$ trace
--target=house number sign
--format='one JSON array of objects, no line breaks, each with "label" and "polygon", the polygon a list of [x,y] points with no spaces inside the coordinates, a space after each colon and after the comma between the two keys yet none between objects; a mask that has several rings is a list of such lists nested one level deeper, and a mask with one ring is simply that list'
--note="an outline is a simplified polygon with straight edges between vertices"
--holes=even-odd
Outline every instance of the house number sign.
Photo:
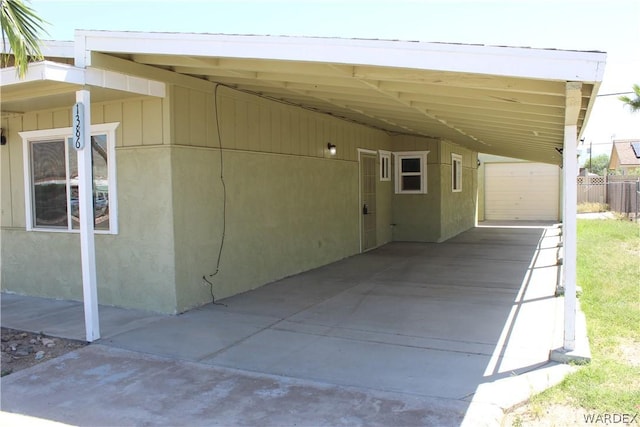
[{"label": "house number sign", "polygon": [[75,149],[79,151],[83,149],[85,144],[84,139],[85,126],[84,119],[84,104],[78,101],[73,107],[72,112],[73,134],[73,145]]}]

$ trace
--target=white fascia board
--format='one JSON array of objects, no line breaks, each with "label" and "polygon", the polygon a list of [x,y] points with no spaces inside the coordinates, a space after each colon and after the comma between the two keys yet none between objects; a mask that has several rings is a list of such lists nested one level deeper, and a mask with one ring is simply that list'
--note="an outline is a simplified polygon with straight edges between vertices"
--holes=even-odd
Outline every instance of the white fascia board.
[{"label": "white fascia board", "polygon": [[5,68],[0,71],[0,86],[4,87],[17,84],[38,81],[50,81],[80,85],[84,85],[85,81],[84,70],[67,64],[62,64],[48,61],[41,62],[30,64],[25,77],[23,78],[18,77],[15,67],[11,67]]},{"label": "white fascia board", "polygon": [[117,90],[144,95],[164,98],[166,95],[166,87],[165,83],[148,79],[111,71],[88,67],[86,70],[86,81],[87,85]]},{"label": "white fascia board", "polygon": [[19,78],[14,67],[3,68],[0,72],[0,87],[4,87],[38,81],[48,81],[81,86],[87,85],[109,89],[117,90],[149,96],[166,97],[166,83],[115,72],[92,68],[83,69],[70,65],[47,61],[38,62],[30,65],[24,78]]},{"label": "white fascia board", "polygon": [[67,58],[74,58],[74,54],[75,50],[73,41],[52,41],[48,40],[41,42],[41,50],[44,57]]},{"label": "white fascia board", "polygon": [[140,54],[190,55],[194,56],[302,61],[364,65],[484,74],[514,77],[570,81],[598,82],[602,80],[606,58],[606,53],[542,49],[379,40],[266,36],[254,36],[176,33],[115,32],[108,31],[76,31],[77,50],[75,60],[85,58],[88,51]]}]

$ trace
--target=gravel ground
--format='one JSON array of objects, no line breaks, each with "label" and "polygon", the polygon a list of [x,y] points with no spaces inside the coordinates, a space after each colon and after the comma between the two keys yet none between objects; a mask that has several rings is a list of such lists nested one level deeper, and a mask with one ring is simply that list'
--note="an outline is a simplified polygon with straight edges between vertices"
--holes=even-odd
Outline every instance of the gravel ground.
[{"label": "gravel ground", "polygon": [[86,342],[47,336],[39,333],[33,333],[1,327],[1,376],[4,376],[60,356],[74,350],[85,346]]}]

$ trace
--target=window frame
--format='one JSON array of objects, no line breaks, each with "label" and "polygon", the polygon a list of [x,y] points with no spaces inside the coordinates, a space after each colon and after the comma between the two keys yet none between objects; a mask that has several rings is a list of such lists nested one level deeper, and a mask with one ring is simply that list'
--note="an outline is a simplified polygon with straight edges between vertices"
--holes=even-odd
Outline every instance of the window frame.
[{"label": "window frame", "polygon": [[[78,228],[74,229],[72,222],[68,222],[67,228],[35,226],[34,221],[34,200],[31,143],[63,140],[65,149],[65,166],[67,193],[69,193],[70,180],[69,175],[69,159],[71,155],[77,155],[76,151],[70,147],[68,141],[73,135],[73,127],[59,128],[18,132],[23,142],[24,183],[26,230],[40,232],[77,233],[81,232]],[[91,136],[106,135],[108,158],[107,162],[109,197],[109,230],[96,229],[94,234],[118,234],[118,215],[116,167],[116,130],[120,122],[91,125]],[[69,195],[67,195],[67,209],[71,209]]]},{"label": "window frame", "polygon": [[[395,182],[395,194],[428,194],[427,179],[427,157],[430,151],[407,151],[405,152],[394,152]],[[402,190],[402,178],[405,176],[420,176],[421,190]],[[418,159],[420,162],[420,172],[402,172],[402,159]]]},{"label": "window frame", "polygon": [[[460,155],[455,153],[451,153],[451,184],[452,192],[462,192],[462,168],[463,170],[462,163],[462,155]],[[454,165],[458,164],[458,166]]]},{"label": "window frame", "polygon": [[379,150],[380,166],[380,170],[379,172],[380,176],[380,181],[391,181],[391,152],[383,150]]}]

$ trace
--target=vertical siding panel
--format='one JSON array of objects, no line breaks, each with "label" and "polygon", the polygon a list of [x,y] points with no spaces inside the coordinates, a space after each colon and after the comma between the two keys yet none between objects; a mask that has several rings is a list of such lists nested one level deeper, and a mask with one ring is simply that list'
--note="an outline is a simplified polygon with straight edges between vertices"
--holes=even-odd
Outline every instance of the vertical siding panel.
[{"label": "vertical siding panel", "polygon": [[205,94],[201,92],[193,90],[190,90],[189,95],[189,117],[190,139],[190,145],[199,146],[206,146],[206,137]]},{"label": "vertical siding panel", "polygon": [[313,156],[318,157],[323,157],[324,155],[323,149],[326,144],[324,136],[324,125],[321,119],[317,118],[312,119],[313,127],[310,136],[312,140]]},{"label": "vertical siding panel", "polygon": [[296,155],[301,155],[303,151],[301,147],[301,133],[300,129],[301,127],[300,123],[302,114],[301,109],[297,108],[293,109],[292,107],[290,117],[291,121],[290,123],[291,135],[292,153]]},{"label": "vertical siding panel", "polygon": [[175,86],[173,90],[173,113],[174,139],[173,143],[180,145],[188,145],[190,140],[189,129],[189,90],[179,86]]},{"label": "vertical siding panel", "polygon": [[[94,124],[100,124],[104,123],[104,105],[102,104],[92,104],[91,107],[91,123]],[[71,112],[69,112],[69,117],[71,114]]]},{"label": "vertical siding panel", "polygon": [[266,152],[273,152],[272,144],[271,121],[271,113],[266,104],[262,102],[260,104],[260,150]]},{"label": "vertical siding panel", "polygon": [[281,112],[279,106],[275,106],[271,111],[271,140],[272,152],[277,153],[281,153]]},{"label": "vertical siding panel", "polygon": [[[58,110],[53,113],[53,126],[56,128],[63,128],[71,126],[71,109],[67,110]],[[94,123],[93,119],[91,123]]]},{"label": "vertical siding panel", "polygon": [[[6,145],[3,149],[8,149],[8,156],[2,156],[8,158],[10,165],[9,171],[10,175],[9,185],[13,188],[10,193],[11,207],[11,225],[15,227],[26,227],[25,208],[24,179],[23,144],[18,132],[25,130],[25,116],[22,117],[14,117],[9,119],[9,133],[8,137],[11,142]],[[35,114],[31,114],[32,125],[36,123],[36,118]],[[6,193],[5,194],[3,190],[3,200]]]},{"label": "vertical siding panel", "polygon": [[37,116],[36,113],[26,113],[23,117],[23,123],[22,130],[25,131],[37,130],[38,128]]},{"label": "vertical siding panel", "polygon": [[[349,125],[345,124],[344,126],[347,132],[346,133],[345,145],[348,151],[347,154],[348,154],[347,159],[351,161],[356,160],[356,151],[354,142],[357,134],[362,133],[362,129],[354,127],[354,125]],[[372,141],[369,141],[369,145],[371,145]]]},{"label": "vertical siding panel", "polygon": [[37,123],[38,129],[42,130],[47,129],[52,129],[53,127],[53,116],[52,112],[48,111],[46,112],[41,112],[37,114]]},{"label": "vertical siding panel", "polygon": [[249,126],[248,121],[248,110],[247,101],[243,98],[235,100],[235,138],[236,142],[235,147],[236,149],[247,150],[249,149],[248,136],[249,133],[247,127]]},{"label": "vertical siding panel", "polygon": [[260,151],[260,136],[261,124],[260,109],[258,104],[254,102],[250,102],[248,105],[248,138],[249,140],[248,149],[254,151]]},{"label": "vertical siding panel", "polygon": [[104,117],[105,123],[121,123],[116,129],[116,147],[123,147],[123,130],[122,107],[122,103],[118,102],[117,103],[107,104],[104,107]]},{"label": "vertical siding panel", "polygon": [[8,146],[13,144],[22,146],[22,144],[19,138],[14,138],[15,133],[13,129],[9,124],[9,119],[1,119],[1,126],[5,133],[7,140],[7,145],[0,147],[0,193],[3,197],[0,197],[0,226],[9,226],[13,225],[12,216],[12,196],[11,162],[12,158]]},{"label": "vertical siding panel", "polygon": [[206,94],[206,127],[207,137],[206,146],[211,147],[218,147],[218,142],[217,130],[216,115],[217,113],[215,103],[215,98],[213,94]]},{"label": "vertical siding panel", "polygon": [[123,142],[124,146],[138,146],[142,144],[142,103],[139,101],[131,101],[123,103],[123,116],[125,120],[123,124]]},{"label": "vertical siding panel", "polygon": [[309,156],[310,152],[309,141],[309,122],[308,117],[305,111],[302,111],[299,116],[299,132],[298,141],[299,151],[300,155],[305,156]]},{"label": "vertical siding panel", "polygon": [[234,149],[236,145],[235,136],[235,103],[233,99],[223,96],[219,98],[220,114],[221,136],[221,145],[223,149]]},{"label": "vertical siding panel", "polygon": [[162,112],[162,103],[160,99],[142,100],[142,145],[160,145],[163,141]]},{"label": "vertical siding panel", "polygon": [[281,134],[281,152],[287,154],[292,154],[293,152],[292,142],[291,121],[290,112],[288,108],[283,108],[280,110]]}]

